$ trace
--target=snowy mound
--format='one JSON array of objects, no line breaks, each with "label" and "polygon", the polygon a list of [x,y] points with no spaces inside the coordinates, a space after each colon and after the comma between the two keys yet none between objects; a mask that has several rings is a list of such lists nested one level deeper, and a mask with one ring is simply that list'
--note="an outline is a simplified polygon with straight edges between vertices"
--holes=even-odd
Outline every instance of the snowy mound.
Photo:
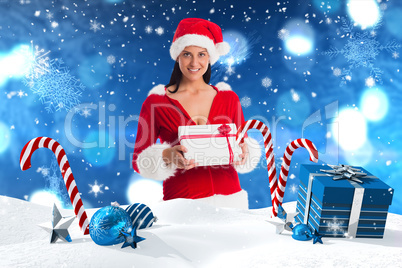
[{"label": "snowy mound", "polygon": [[[179,199],[159,203],[150,207],[159,220],[151,228],[139,230],[138,235],[147,239],[138,244],[138,249],[127,248],[121,249],[121,245],[109,246],[98,246],[87,236],[82,235],[76,219],[70,227],[69,232],[73,241],[69,244],[60,240],[51,245],[49,234],[40,228],[39,224],[52,221],[52,208],[37,205],[21,200],[0,196],[0,213],[1,217],[0,230],[0,267],[177,267],[303,267],[318,266],[322,267],[335,266],[343,267],[347,266],[384,267],[394,267],[402,262],[402,215],[389,214],[383,239],[369,239],[323,238],[324,245],[314,244],[310,241],[302,242],[293,240],[289,231],[277,236],[275,226],[265,221],[269,214],[270,208],[255,210],[245,210],[217,208],[192,200]],[[295,212],[295,202],[284,204],[285,209],[289,212]],[[60,210],[64,217],[74,215],[72,210]],[[90,218],[98,209],[88,209],[87,213]]]}]

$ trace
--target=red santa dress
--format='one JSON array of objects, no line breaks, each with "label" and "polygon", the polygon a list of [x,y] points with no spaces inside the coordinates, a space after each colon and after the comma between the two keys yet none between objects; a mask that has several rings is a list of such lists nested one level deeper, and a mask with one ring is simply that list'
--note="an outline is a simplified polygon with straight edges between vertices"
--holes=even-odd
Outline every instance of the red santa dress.
[{"label": "red santa dress", "polygon": [[[142,106],[140,114],[132,164],[135,171],[144,177],[163,181],[163,199],[168,200],[178,198],[199,199],[218,206],[248,208],[247,193],[241,188],[237,172],[244,173],[252,171],[257,165],[261,156],[261,150],[258,142],[249,137],[245,139],[249,149],[249,155],[245,164],[241,166],[226,165],[216,166],[202,166],[193,168],[189,170],[179,169],[173,164],[166,165],[162,158],[162,150],[179,144],[178,135],[178,127],[186,125],[197,125],[178,101],[166,95],[166,88],[162,85],[158,85],[151,90]],[[236,93],[232,91],[228,84],[222,82],[212,87],[217,91],[208,116],[207,124],[222,124],[234,123],[238,128],[245,122],[240,102]],[[161,143],[156,143],[159,137]]]}]

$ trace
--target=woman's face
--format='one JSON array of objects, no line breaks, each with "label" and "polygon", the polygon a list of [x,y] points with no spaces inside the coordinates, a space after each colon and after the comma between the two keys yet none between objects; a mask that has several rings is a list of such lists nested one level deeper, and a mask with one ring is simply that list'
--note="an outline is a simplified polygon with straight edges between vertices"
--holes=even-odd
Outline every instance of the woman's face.
[{"label": "woman's face", "polygon": [[184,78],[193,81],[197,81],[203,77],[208,68],[209,62],[209,55],[206,49],[196,46],[186,46],[183,51],[179,54],[178,59],[179,66]]}]

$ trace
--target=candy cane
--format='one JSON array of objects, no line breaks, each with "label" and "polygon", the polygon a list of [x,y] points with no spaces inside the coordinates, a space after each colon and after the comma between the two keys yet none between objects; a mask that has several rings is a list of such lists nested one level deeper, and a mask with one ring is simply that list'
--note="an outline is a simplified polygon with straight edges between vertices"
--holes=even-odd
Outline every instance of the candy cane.
[{"label": "candy cane", "polygon": [[272,137],[268,127],[258,120],[247,120],[239,129],[236,136],[236,140],[239,144],[244,142],[245,133],[251,128],[258,129],[263,135],[268,171],[272,205],[272,214],[276,217],[278,213],[278,206],[282,204],[291,158],[294,151],[298,148],[303,147],[307,149],[310,155],[310,160],[316,162],[318,161],[318,151],[312,142],[306,139],[298,139],[292,142],[287,148],[285,152],[281,168],[281,172],[279,177],[279,181],[277,181],[273,149]]},{"label": "candy cane", "polygon": [[[281,206],[282,203],[285,189],[290,165],[292,156],[295,150],[303,146],[309,153],[310,157],[310,161],[317,163],[318,161],[318,152],[314,144],[310,140],[306,139],[298,139],[291,142],[287,147],[284,154],[280,172],[279,179],[275,195],[276,199]],[[275,211],[277,212],[277,207]]]},{"label": "candy cane", "polygon": [[29,169],[31,166],[31,157],[34,151],[40,148],[47,148],[53,151],[56,156],[67,190],[72,204],[74,209],[75,214],[79,221],[79,225],[81,229],[84,233],[84,235],[89,234],[89,222],[78,190],[66,155],[64,150],[60,144],[52,138],[44,137],[38,137],[29,141],[24,147],[21,153],[20,158],[20,166],[23,171]]},{"label": "candy cane", "polygon": [[276,196],[277,180],[274,155],[273,148],[272,137],[268,127],[263,123],[257,120],[247,120],[238,130],[236,136],[236,141],[239,145],[244,142],[244,137],[246,133],[249,129],[255,129],[259,130],[262,134],[264,139],[265,152],[267,164],[268,173],[272,204],[273,208],[277,202],[276,200]]}]

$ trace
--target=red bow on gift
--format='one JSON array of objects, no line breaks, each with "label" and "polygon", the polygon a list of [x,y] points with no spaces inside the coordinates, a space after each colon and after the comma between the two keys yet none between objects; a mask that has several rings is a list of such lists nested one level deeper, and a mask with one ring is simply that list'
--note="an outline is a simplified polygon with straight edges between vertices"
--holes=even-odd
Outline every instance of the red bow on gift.
[{"label": "red bow on gift", "polygon": [[226,124],[222,124],[218,129],[219,133],[225,136],[227,141],[229,152],[230,160],[229,158],[229,163],[232,164],[233,162],[234,155],[228,137],[229,132],[230,134],[231,128],[230,126]]},{"label": "red bow on gift", "polygon": [[229,132],[230,134],[231,128],[230,126],[226,124],[222,124],[218,129],[219,133],[223,135],[227,135]]}]

